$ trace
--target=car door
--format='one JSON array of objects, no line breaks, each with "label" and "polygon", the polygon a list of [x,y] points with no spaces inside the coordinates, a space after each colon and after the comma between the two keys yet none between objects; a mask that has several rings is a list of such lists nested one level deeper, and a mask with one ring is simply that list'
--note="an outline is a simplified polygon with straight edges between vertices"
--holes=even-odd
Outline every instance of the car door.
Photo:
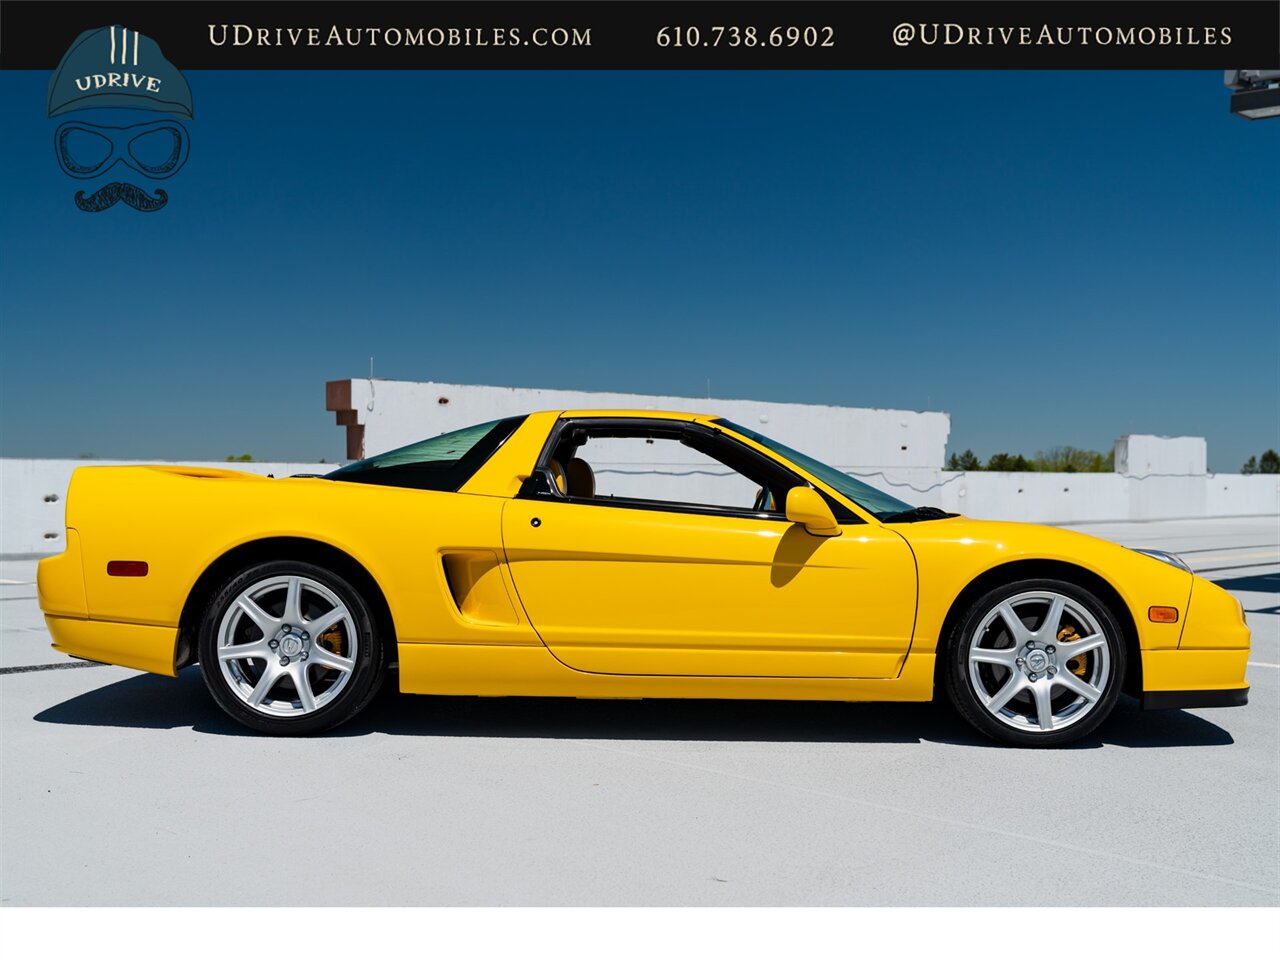
[{"label": "car door", "polygon": [[[641,456],[591,464],[598,479],[612,473],[627,487],[619,494],[527,490],[503,506],[504,550],[515,587],[531,623],[556,657],[573,669],[610,674],[882,678],[896,676],[909,646],[915,614],[916,574],[911,550],[898,534],[869,523],[847,522],[839,537],[817,537],[757,503],[721,502],[729,485],[752,491],[756,483],[777,484],[777,464],[751,466],[743,445],[724,437],[720,442],[742,448],[718,461],[671,463],[669,454],[651,450],[658,459],[646,465],[642,458],[656,443],[702,427],[663,422],[647,437],[644,423],[628,428],[597,422],[577,426],[591,442],[593,429],[612,441],[637,440]],[[672,500],[672,478],[714,476],[716,480],[676,491]],[[698,452],[720,455],[703,435]]]}]

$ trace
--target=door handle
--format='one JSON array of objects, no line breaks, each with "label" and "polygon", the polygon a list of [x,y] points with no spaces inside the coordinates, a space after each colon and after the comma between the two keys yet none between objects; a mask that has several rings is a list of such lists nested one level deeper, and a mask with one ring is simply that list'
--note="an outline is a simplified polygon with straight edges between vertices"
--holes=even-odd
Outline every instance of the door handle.
[{"label": "door handle", "polygon": [[530,521],[530,525],[535,528],[541,527],[542,522],[539,517],[533,517]]}]

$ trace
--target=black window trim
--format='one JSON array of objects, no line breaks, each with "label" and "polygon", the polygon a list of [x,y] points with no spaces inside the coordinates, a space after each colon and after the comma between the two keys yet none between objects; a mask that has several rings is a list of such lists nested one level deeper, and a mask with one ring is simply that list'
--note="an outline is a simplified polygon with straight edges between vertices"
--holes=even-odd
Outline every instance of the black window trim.
[{"label": "black window trim", "polygon": [[[617,497],[573,497],[536,483],[537,471],[549,470],[549,463],[565,432],[575,427],[609,426],[624,430],[652,431],[657,434],[665,433],[678,440],[682,434],[699,433],[716,443],[730,445],[745,458],[763,465],[764,469],[789,477],[793,485],[815,489],[832,510],[839,525],[864,524],[864,520],[824,490],[815,486],[778,460],[764,454],[717,427],[689,419],[631,417],[560,417],[552,428],[535,464],[534,472],[516,495],[518,499],[537,499],[576,504],[694,515],[718,516],[787,523],[785,511],[757,511],[746,508],[720,507],[714,505]],[[745,476],[729,464],[719,461],[727,468]]]}]

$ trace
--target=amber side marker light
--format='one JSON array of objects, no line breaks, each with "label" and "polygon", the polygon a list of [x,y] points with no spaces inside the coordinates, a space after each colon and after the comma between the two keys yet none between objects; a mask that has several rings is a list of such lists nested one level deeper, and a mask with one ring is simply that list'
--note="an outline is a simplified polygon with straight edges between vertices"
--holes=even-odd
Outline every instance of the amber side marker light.
[{"label": "amber side marker light", "polygon": [[1179,614],[1177,608],[1162,606],[1150,606],[1148,613],[1150,621],[1157,623],[1177,623]]},{"label": "amber side marker light", "polygon": [[146,577],[149,569],[147,561],[125,560],[114,560],[107,563],[107,572],[108,576],[125,577]]}]

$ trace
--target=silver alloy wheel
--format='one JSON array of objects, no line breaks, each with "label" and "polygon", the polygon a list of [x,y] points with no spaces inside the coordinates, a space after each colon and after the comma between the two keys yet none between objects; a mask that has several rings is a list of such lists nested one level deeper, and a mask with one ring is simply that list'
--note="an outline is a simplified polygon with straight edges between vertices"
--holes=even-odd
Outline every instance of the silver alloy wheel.
[{"label": "silver alloy wheel", "polygon": [[1103,696],[1111,670],[1111,654],[1107,636],[1098,621],[1081,602],[1063,594],[1049,591],[1031,591],[1012,596],[993,607],[978,625],[968,650],[968,673],[974,692],[987,711],[1003,724],[1022,731],[1054,732],[1076,723],[1089,714]]},{"label": "silver alloy wheel", "polygon": [[[352,678],[357,654],[358,635],[353,616],[337,594],[316,580],[299,576],[275,576],[254,583],[241,592],[228,607],[219,625],[217,647],[219,666],[229,689],[252,710],[270,717],[298,717],[313,713],[333,701]],[[340,653],[330,649],[320,638],[340,630]]]}]

